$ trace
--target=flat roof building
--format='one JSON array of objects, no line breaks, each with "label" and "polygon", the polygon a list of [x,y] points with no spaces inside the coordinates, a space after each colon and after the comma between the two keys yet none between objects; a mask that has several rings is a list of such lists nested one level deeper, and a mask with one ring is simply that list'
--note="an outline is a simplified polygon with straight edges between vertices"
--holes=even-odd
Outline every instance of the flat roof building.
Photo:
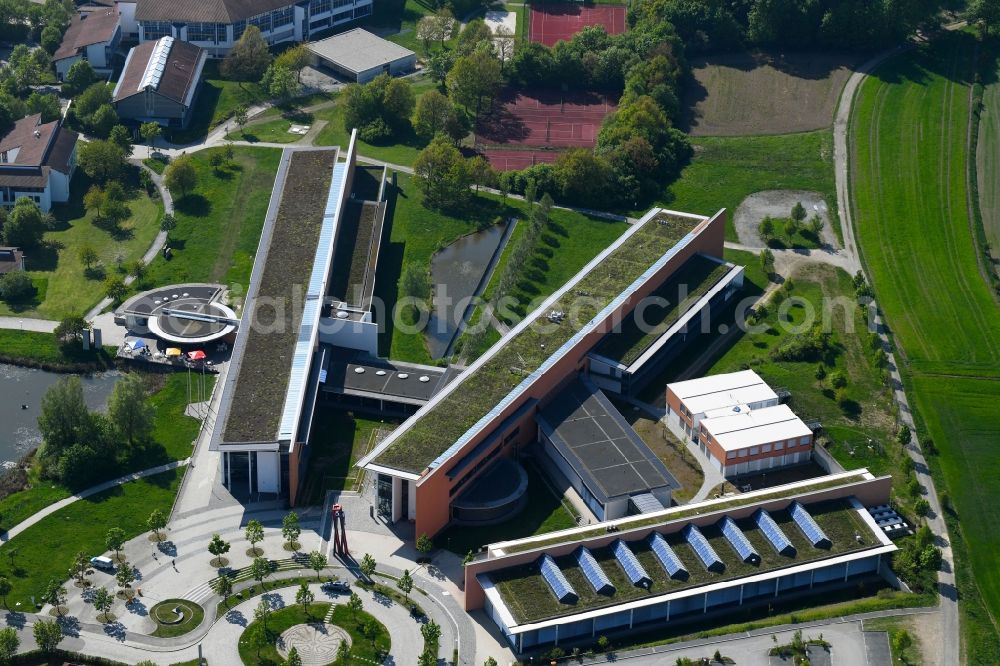
[{"label": "flat roof building", "polygon": [[416,63],[416,55],[413,51],[377,36],[361,28],[356,28],[306,45],[315,66],[323,66],[332,70],[354,82],[365,83],[384,73],[396,75],[412,71]]},{"label": "flat roof building", "polygon": [[668,384],[666,390],[667,425],[680,438],[693,441],[724,475],[733,476],[807,462],[812,456],[813,432],[787,405],[779,404],[779,395],[752,370],[736,371]]},{"label": "flat roof building", "polygon": [[897,549],[866,509],[888,501],[892,477],[875,477],[864,469],[666,510],[487,546],[487,554],[465,567],[465,610],[483,609],[517,653],[558,646],[591,645],[597,636],[667,627],[711,615],[723,615],[739,607],[774,603],[774,599],[798,593],[817,594],[885,576],[889,555]]}]

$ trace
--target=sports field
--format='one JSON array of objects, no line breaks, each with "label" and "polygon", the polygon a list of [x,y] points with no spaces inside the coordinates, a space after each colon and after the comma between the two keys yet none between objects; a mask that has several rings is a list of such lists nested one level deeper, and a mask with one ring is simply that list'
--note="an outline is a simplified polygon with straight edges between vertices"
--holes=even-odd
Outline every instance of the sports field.
[{"label": "sports field", "polygon": [[979,599],[994,618],[1000,617],[1000,509],[997,499],[1000,488],[1000,430],[996,407],[1000,394],[1000,310],[979,272],[967,205],[967,140],[973,45],[971,35],[962,33],[941,38],[932,45],[891,59],[865,82],[858,94],[852,120],[852,194],[858,240],[882,308],[900,351],[899,358],[925,443],[931,438],[940,453],[930,463],[944,477],[960,522],[950,521],[959,554],[966,552],[978,590],[960,567],[958,572],[965,650],[968,663],[999,663],[1000,649],[994,622],[980,611]]},{"label": "sports field", "polygon": [[858,57],[831,52],[778,54],[761,52],[737,51],[693,58],[691,64],[691,76],[682,91],[683,127],[691,134],[697,136],[726,136],[793,133],[830,127],[840,93]]},{"label": "sports field", "polygon": [[625,33],[626,17],[626,8],[622,6],[599,5],[595,6],[588,6],[572,3],[547,4],[533,5],[531,9],[530,28],[530,41],[539,42],[547,46],[553,46],[557,41],[570,39],[584,28],[593,25],[603,26],[609,35]]},{"label": "sports field", "polygon": [[603,119],[617,108],[613,100],[597,93],[579,92],[568,93],[552,90],[506,92],[498,101],[495,111],[481,118],[476,129],[479,143],[485,145],[484,151],[493,166],[501,170],[520,169],[535,163],[555,161],[558,152],[508,150],[505,146],[560,148],[582,147],[593,148]]}]

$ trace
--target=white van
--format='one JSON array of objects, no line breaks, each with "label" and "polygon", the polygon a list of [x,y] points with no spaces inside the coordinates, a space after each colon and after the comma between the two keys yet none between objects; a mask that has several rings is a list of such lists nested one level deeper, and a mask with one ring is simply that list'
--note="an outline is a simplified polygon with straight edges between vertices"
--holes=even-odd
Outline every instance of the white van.
[{"label": "white van", "polygon": [[109,571],[113,570],[114,566],[113,562],[110,558],[102,556],[92,557],[90,560],[91,565],[98,569]]}]

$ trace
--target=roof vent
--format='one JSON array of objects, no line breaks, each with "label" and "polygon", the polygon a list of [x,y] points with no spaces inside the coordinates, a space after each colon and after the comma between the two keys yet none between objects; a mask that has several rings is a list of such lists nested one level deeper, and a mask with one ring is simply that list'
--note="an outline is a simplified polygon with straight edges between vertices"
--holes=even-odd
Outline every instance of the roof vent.
[{"label": "roof vent", "polygon": [[738,413],[742,412],[740,406],[734,406],[733,408],[733,412]]},{"label": "roof vent", "polygon": [[40,138],[41,137],[41,133],[40,130],[35,129],[33,133],[36,138]]}]

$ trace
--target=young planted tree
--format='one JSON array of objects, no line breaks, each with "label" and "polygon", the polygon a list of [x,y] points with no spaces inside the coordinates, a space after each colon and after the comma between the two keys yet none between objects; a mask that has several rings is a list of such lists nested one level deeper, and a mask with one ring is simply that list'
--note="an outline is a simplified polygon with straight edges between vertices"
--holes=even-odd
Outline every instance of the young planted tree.
[{"label": "young planted tree", "polygon": [[197,173],[190,156],[186,155],[182,155],[171,162],[167,167],[164,173],[164,184],[170,192],[180,194],[179,199],[186,196],[197,186]]},{"label": "young planted tree", "polygon": [[347,604],[348,609],[352,612],[352,618],[356,618],[357,612],[362,610],[363,606],[363,603],[359,595],[353,592],[352,592],[348,601]]},{"label": "young planted tree", "polygon": [[56,609],[57,615],[61,616],[63,612],[63,607],[67,599],[67,590],[58,581],[51,579],[48,583],[41,596],[42,601],[51,605]]},{"label": "young planted tree", "polygon": [[370,640],[373,648],[377,648],[377,640],[381,632],[380,623],[374,618],[368,618],[364,623],[361,629],[363,634]]},{"label": "young planted tree", "polygon": [[155,509],[149,516],[146,523],[148,529],[152,532],[155,539],[159,542],[163,540],[162,530],[164,530],[167,524],[167,518],[161,510]]},{"label": "young planted tree", "polygon": [[774,271],[774,253],[769,249],[766,248],[761,251],[759,257],[762,269],[769,277]]},{"label": "young planted tree", "polygon": [[123,301],[129,290],[121,277],[117,275],[112,275],[107,277],[103,285],[106,296],[116,303]]},{"label": "young planted tree", "polygon": [[62,628],[58,623],[54,621],[41,620],[36,622],[33,627],[33,636],[38,647],[44,652],[48,654],[54,652],[63,638]]},{"label": "young planted tree", "polygon": [[162,128],[158,123],[152,122],[141,123],[139,130],[140,135],[147,145],[147,150],[148,156],[151,156],[153,147],[157,138],[162,134]]},{"label": "young planted tree", "polygon": [[224,566],[223,556],[230,550],[230,544],[221,538],[220,534],[213,534],[208,547],[208,551],[213,555],[212,565],[219,567]]},{"label": "young planted tree", "polygon": [[431,652],[436,653],[436,648],[438,647],[441,635],[441,626],[432,620],[421,626],[421,633],[426,643],[428,643],[435,648]]},{"label": "young planted tree", "polygon": [[250,575],[258,583],[262,585],[265,578],[269,576],[271,572],[271,566],[269,561],[265,558],[261,557],[257,557],[252,562],[250,566]]},{"label": "young planted tree", "polygon": [[413,587],[413,579],[408,569],[406,569],[396,582],[397,587],[403,592],[408,603],[408,596]]},{"label": "young planted tree", "polygon": [[308,584],[304,581],[303,581],[296,593],[296,603],[300,604],[303,608],[303,612],[308,616],[308,607],[315,599],[315,595],[309,588]]},{"label": "young planted tree", "polygon": [[376,568],[376,561],[369,553],[365,553],[359,565],[359,569],[368,581],[371,581]]},{"label": "young planted tree", "polygon": [[766,242],[770,241],[774,237],[775,229],[774,220],[769,216],[765,216],[759,224],[758,228],[761,238]]},{"label": "young planted tree", "polygon": [[89,272],[94,264],[98,261],[99,257],[98,254],[92,245],[88,244],[82,244],[78,251],[78,256],[80,260],[85,266],[85,270]]},{"label": "young planted tree", "polygon": [[169,233],[177,227],[177,222],[175,217],[172,214],[166,213],[161,220],[160,229],[166,233],[166,239],[169,243]]},{"label": "young planted tree", "polygon": [[248,121],[248,109],[246,105],[238,105],[234,112],[234,120],[239,127],[241,132],[242,133]]},{"label": "young planted tree", "polygon": [[327,566],[328,561],[326,556],[319,551],[311,551],[308,556],[308,566],[315,571],[318,579],[319,579],[319,572]]},{"label": "young planted tree", "polygon": [[222,575],[212,580],[211,585],[212,590],[226,601],[228,609],[228,597],[232,594],[233,588],[233,582],[227,575]]},{"label": "young planted tree", "polygon": [[109,613],[113,605],[114,598],[112,594],[106,589],[102,587],[96,590],[93,599],[94,608],[99,612],[97,617],[102,623],[106,623],[110,621]]},{"label": "young planted tree", "polygon": [[130,597],[132,583],[136,580],[135,570],[128,561],[124,561],[119,564],[115,577],[117,583],[121,594],[127,598]]},{"label": "young planted tree", "polygon": [[245,531],[246,540],[251,544],[251,548],[247,553],[256,558],[264,552],[255,545],[264,540],[264,532],[263,525],[258,520],[252,519],[247,524]]},{"label": "young planted tree", "polygon": [[285,545],[287,550],[296,550],[299,546],[298,541],[301,531],[300,523],[298,514],[294,511],[284,516],[282,523],[282,535],[286,543]]},{"label": "young planted tree", "polygon": [[797,202],[792,208],[790,214],[791,219],[795,221],[796,224],[801,224],[805,219],[807,214],[805,208],[801,202]]},{"label": "young planted tree", "polygon": [[5,576],[0,576],[0,599],[1,597],[5,608],[7,607],[7,596],[9,595],[13,588],[11,581]]},{"label": "young planted tree", "polygon": [[69,572],[71,578],[76,581],[77,587],[87,587],[89,583],[87,576],[93,573],[90,563],[89,558],[83,551],[77,553],[74,559]]},{"label": "young planted tree", "polygon": [[255,620],[261,622],[264,628],[264,634],[267,630],[267,622],[270,618],[272,613],[272,609],[268,600],[261,598],[254,610],[254,616]]}]

